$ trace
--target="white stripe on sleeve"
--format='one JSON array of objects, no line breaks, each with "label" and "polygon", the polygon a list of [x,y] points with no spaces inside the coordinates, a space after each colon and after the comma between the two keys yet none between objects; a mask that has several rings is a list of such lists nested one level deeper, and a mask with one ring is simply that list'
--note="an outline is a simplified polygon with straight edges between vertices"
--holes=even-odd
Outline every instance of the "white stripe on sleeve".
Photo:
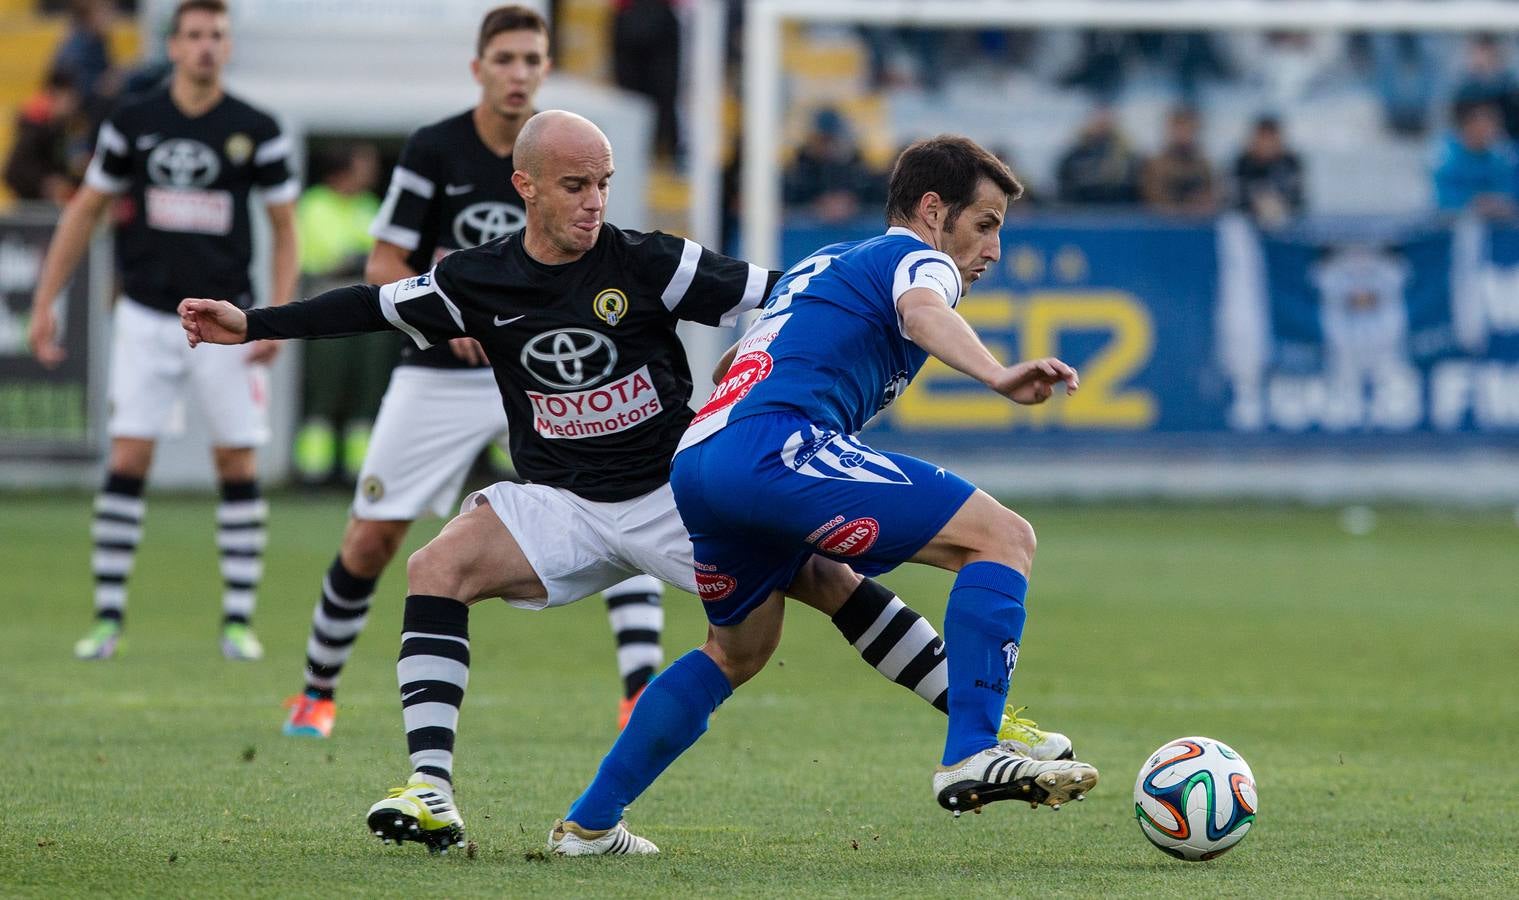
[{"label": "white stripe on sleeve", "polygon": [[749,263],[749,269],[743,296],[740,302],[721,317],[720,324],[726,326],[735,325],[742,314],[756,308],[766,300],[765,287],[768,281],[769,270]]},{"label": "white stripe on sleeve", "polygon": [[394,327],[408,335],[419,348],[425,350],[432,346],[431,342],[425,338],[422,334],[403,319],[396,307],[396,300],[395,296],[401,286],[412,279],[407,279],[381,286],[379,290],[379,295],[382,312],[385,317]]},{"label": "white stripe on sleeve", "polygon": [[683,299],[694,278],[702,251],[702,246],[685,238],[680,262],[669,283],[663,291],[662,299],[667,309],[673,311]]},{"label": "white stripe on sleeve", "polygon": [[285,159],[291,155],[292,143],[286,135],[281,134],[258,146],[254,153],[253,162],[255,166],[262,166],[278,160]]}]

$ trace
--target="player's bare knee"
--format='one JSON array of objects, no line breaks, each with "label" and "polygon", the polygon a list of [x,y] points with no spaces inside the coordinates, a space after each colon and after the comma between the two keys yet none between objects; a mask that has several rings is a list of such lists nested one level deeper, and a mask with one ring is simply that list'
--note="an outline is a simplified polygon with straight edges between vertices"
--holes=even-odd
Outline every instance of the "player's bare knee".
[{"label": "player's bare knee", "polygon": [[437,547],[437,539],[409,555],[407,562],[408,593],[464,599],[462,571],[449,560],[446,550]]},{"label": "player's bare knee", "polygon": [[1037,545],[1037,539],[1033,526],[1024,518],[1011,510],[999,506],[997,512],[987,518],[976,546],[967,556],[965,562],[988,561],[1008,566],[1026,574],[1030,571]]}]

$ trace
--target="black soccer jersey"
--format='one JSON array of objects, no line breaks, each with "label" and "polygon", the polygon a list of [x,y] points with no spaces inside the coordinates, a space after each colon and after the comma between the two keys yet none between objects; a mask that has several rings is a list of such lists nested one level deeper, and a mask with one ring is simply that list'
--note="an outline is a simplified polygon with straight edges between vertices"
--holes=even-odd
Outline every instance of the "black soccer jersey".
[{"label": "black soccer jersey", "polygon": [[693,383],[676,327],[681,318],[712,325],[729,324],[764,300],[779,274],[710,252],[693,242],[657,232],[642,234],[605,224],[594,247],[578,261],[551,267],[528,257],[519,234],[446,256],[429,273],[388,285],[345,288],[308,301],[250,312],[248,338],[330,336],[391,326],[409,335],[420,347],[466,334],[479,340],[490,358],[508,417],[513,462],[519,474],[530,481],[565,488],[591,501],[620,501],[640,496],[667,482],[672,454],[693,413],[688,405]]},{"label": "black soccer jersey", "polygon": [[172,313],[186,296],[227,298],[244,309],[253,303],[249,269],[252,253],[249,195],[252,188],[262,188],[266,204],[294,202],[301,187],[290,166],[291,143],[271,116],[228,94],[210,110],[192,119],[179,110],[165,87],[124,103],[100,127],[96,152],[85,177],[86,184],[102,192],[129,196],[125,218],[118,223],[118,261],[125,295],[146,306]]},{"label": "black soccer jersey", "polygon": [[[455,250],[474,247],[519,231],[525,221],[524,204],[510,180],[514,168],[512,156],[498,157],[479,137],[470,110],[416,130],[408,140],[397,163],[384,201],[371,228],[372,236],[408,250],[407,264],[417,273],[427,272],[440,258]],[[409,345],[403,351],[401,363],[445,368],[468,367],[442,343],[425,351]]]}]

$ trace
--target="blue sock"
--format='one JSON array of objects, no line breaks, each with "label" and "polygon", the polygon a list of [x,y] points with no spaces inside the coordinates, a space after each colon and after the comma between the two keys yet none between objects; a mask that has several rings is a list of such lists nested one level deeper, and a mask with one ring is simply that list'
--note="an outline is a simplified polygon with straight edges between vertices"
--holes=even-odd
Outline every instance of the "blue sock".
[{"label": "blue sock", "polygon": [[949,682],[949,724],[942,764],[949,765],[995,745],[1025,619],[1024,599],[1028,586],[1026,576],[1000,563],[976,562],[965,566],[959,573],[950,592],[944,626]]},{"label": "blue sock", "polygon": [[621,820],[624,807],[638,797],[671,763],[706,731],[710,714],[733,692],[729,681],[712,659],[698,649],[683,655],[652,680],[644,690],[626,727],[602,762],[595,779],[564,816],[589,831],[612,828]]}]

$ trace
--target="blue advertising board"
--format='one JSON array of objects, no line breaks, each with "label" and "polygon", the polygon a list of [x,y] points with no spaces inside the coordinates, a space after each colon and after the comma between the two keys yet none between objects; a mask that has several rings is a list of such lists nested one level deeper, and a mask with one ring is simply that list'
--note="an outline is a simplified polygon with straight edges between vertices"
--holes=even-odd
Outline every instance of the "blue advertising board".
[{"label": "blue advertising board", "polygon": [[[1519,290],[1519,237],[1519,229],[1492,228],[1476,222],[1364,223],[1349,229],[1310,229],[1265,236],[1236,216],[1208,223],[1132,217],[1075,218],[1038,215],[1012,219],[1003,231],[1003,257],[961,302],[960,309],[994,352],[1007,361],[1055,354],[1080,369],[1080,392],[1033,408],[1013,405],[935,361],[870,427],[871,439],[888,448],[943,447],[972,450],[1059,446],[1189,448],[1431,446],[1451,441],[1519,444]],[[876,228],[793,227],[784,234],[783,253],[789,263],[830,242],[868,237]]]}]

